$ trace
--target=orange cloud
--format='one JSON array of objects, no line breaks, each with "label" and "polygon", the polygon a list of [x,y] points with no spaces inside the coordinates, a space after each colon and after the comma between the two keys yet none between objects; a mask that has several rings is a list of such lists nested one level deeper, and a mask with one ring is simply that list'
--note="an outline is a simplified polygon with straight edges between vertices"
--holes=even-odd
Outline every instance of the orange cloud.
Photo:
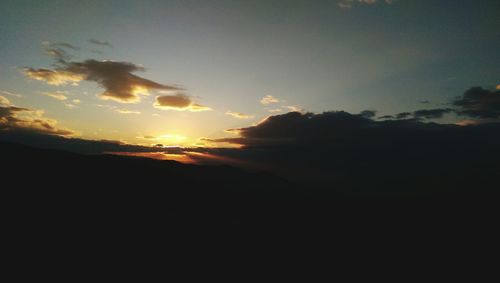
[{"label": "orange cloud", "polygon": [[67,129],[57,127],[57,122],[58,121],[44,117],[44,110],[33,110],[31,109],[13,106],[4,96],[0,96],[0,130],[4,131],[15,130],[22,130],[46,134],[64,136],[70,136],[75,135],[74,131]]},{"label": "orange cloud", "polygon": [[60,85],[65,85],[69,83],[77,83],[85,79],[84,74],[80,74],[67,71],[63,70],[36,69],[28,68],[24,68],[23,73],[28,77],[35,80],[41,81],[45,81],[47,84],[59,86]]},{"label": "orange cloud", "polygon": [[9,100],[5,97],[4,96],[0,96],[0,106],[10,106],[11,104]]},{"label": "orange cloud", "polygon": [[99,61],[91,59],[81,62],[67,62],[61,58],[65,55],[63,54],[55,55],[59,67],[53,70],[27,68],[23,69],[23,73],[28,77],[32,79],[45,82],[51,85],[65,85],[69,83],[75,84],[81,81],[92,81],[97,83],[106,90],[99,96],[105,100],[112,100],[123,103],[138,103],[141,99],[140,95],[149,95],[149,91],[154,90],[162,90],[167,91],[180,90],[179,87],[161,84],[138,76],[131,73],[138,71],[144,71],[144,68],[128,62],[118,62],[105,60]]}]

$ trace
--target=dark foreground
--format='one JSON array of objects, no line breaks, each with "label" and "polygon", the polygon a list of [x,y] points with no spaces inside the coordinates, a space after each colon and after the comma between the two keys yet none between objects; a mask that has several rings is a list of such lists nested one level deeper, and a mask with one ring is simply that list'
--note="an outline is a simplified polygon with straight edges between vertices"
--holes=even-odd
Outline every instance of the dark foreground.
[{"label": "dark foreground", "polygon": [[[132,229],[165,229],[174,225],[190,226],[203,225],[262,225],[266,226],[293,225],[313,225],[329,229],[337,227],[371,227],[376,230],[386,225],[412,226],[442,229],[448,225],[461,225],[466,222],[480,224],[489,220],[497,210],[495,189],[498,178],[495,171],[474,175],[433,177],[422,192],[409,191],[402,188],[400,192],[379,192],[369,179],[365,180],[365,191],[355,190],[344,184],[345,191],[333,182],[319,187],[309,187],[303,184],[295,184],[267,173],[254,173],[227,166],[199,166],[182,164],[178,162],[104,155],[82,155],[61,151],[38,149],[10,143],[0,143],[0,153],[2,164],[2,189],[7,210],[7,219],[15,226],[25,229],[65,229],[71,227],[88,227],[107,229],[117,226],[135,227]],[[384,188],[401,185],[405,181],[396,177],[393,185],[389,178],[384,178]],[[408,179],[412,187],[426,180]],[[352,183],[360,184],[359,179]]]}]

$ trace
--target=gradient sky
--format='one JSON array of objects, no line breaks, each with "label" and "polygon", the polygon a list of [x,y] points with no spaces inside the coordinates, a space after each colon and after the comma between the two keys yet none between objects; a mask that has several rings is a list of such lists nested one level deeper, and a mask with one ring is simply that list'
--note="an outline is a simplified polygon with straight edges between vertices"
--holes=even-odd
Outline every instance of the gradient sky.
[{"label": "gradient sky", "polygon": [[[83,138],[120,140],[132,143],[161,143],[167,145],[192,145],[201,137],[216,138],[232,135],[223,130],[251,125],[271,114],[289,112],[294,107],[317,113],[330,110],[343,110],[355,113],[365,110],[377,110],[380,115],[440,107],[472,86],[481,86],[492,89],[500,85],[500,0],[400,0],[390,1],[286,0],[239,1],[235,0],[131,1],[4,1],[0,3],[0,94],[16,106],[44,110],[44,116],[58,121],[58,126],[74,130]],[[153,107],[155,97],[161,94],[153,90],[138,103],[124,103],[100,98],[103,88],[94,82],[84,81],[75,86],[70,84],[54,86],[29,78],[22,73],[23,67],[52,69],[54,60],[44,49],[44,44],[67,43],[76,46],[81,50],[64,49],[78,62],[88,59],[122,61],[142,66],[147,70],[133,73],[160,84],[181,86],[193,101],[213,110],[199,112],[164,110]],[[42,93],[58,91],[69,99],[61,101]],[[261,103],[262,98],[269,95],[279,101],[265,105]],[[89,39],[109,42],[112,46],[90,43]],[[242,113],[249,117],[233,117],[226,112]],[[145,140],[144,136],[164,136],[157,140]],[[454,117],[445,117],[443,121],[453,121]]]}]

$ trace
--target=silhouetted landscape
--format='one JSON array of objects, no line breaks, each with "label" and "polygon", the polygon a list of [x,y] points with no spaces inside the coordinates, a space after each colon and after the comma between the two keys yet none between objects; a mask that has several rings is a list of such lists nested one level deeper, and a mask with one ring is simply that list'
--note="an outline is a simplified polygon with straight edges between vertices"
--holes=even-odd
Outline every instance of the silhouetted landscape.
[{"label": "silhouetted landscape", "polygon": [[16,218],[32,221],[40,217],[47,218],[55,225],[62,225],[66,221],[91,221],[93,225],[106,225],[107,221],[118,222],[136,221],[143,225],[158,223],[184,225],[198,224],[225,225],[249,224],[256,225],[289,225],[338,223],[363,223],[373,225],[395,221],[405,221],[407,225],[429,221],[425,225],[439,222],[445,216],[450,225],[454,221],[464,221],[463,215],[469,216],[495,209],[490,198],[497,195],[498,167],[472,166],[461,171],[443,172],[439,170],[427,175],[413,171],[415,167],[406,167],[415,160],[401,166],[411,171],[402,170],[396,174],[377,171],[377,175],[354,168],[337,180],[333,168],[330,182],[308,184],[293,182],[267,172],[251,172],[227,165],[192,165],[171,161],[111,155],[85,155],[55,150],[39,149],[17,144],[1,142],[0,150],[3,165],[2,174],[6,179],[16,175],[22,178],[4,187],[9,200],[9,205],[15,208]]}]

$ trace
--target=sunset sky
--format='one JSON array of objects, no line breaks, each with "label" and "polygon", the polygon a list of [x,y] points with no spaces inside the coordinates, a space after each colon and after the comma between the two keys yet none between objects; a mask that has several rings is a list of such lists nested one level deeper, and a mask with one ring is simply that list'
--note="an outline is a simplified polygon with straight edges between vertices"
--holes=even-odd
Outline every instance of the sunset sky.
[{"label": "sunset sky", "polygon": [[[376,117],[428,109],[442,109],[472,87],[481,87],[492,92],[500,88],[500,0],[362,0],[356,1],[340,0],[288,1],[269,0],[97,1],[0,1],[0,105],[9,107],[11,123],[25,127],[32,127],[60,135],[97,140],[117,140],[133,144],[154,144],[192,146],[230,146],[206,140],[236,137],[228,129],[243,128],[255,125],[267,117],[293,111],[320,113],[337,109],[357,114],[365,110],[376,111]],[[443,123],[465,123],[472,117],[459,117],[455,112],[446,110],[441,118],[428,120]]]}]

